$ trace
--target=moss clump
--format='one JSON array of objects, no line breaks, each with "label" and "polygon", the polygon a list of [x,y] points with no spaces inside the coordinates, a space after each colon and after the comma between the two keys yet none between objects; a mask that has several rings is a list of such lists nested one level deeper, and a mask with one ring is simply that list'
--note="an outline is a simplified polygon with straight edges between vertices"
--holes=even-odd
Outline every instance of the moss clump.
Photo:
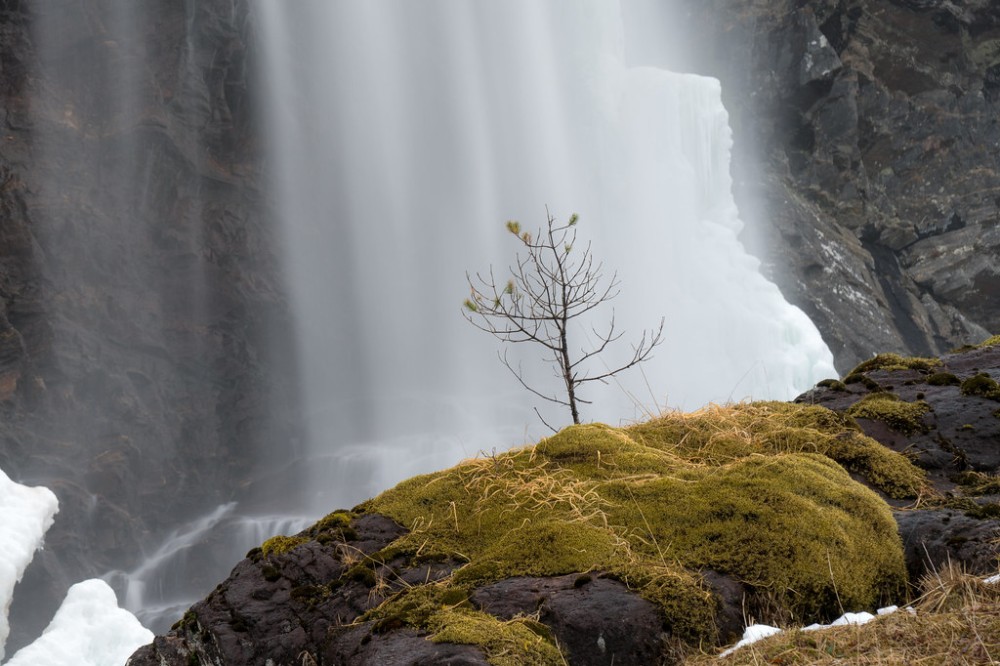
[{"label": "moss clump", "polygon": [[957,385],[961,384],[961,380],[954,374],[945,372],[937,372],[927,377],[926,382],[928,385],[937,386],[944,386]]},{"label": "moss clump", "polygon": [[896,371],[903,370],[914,370],[928,372],[942,365],[941,360],[936,358],[916,357],[905,357],[892,353],[883,353],[863,362],[854,368],[849,375],[859,374],[876,370]]},{"label": "moss clump", "polygon": [[1000,477],[975,471],[965,471],[956,475],[953,480],[961,486],[965,494],[971,496],[993,495],[1000,494]]},{"label": "moss clump", "polygon": [[1000,345],[1000,335],[994,335],[976,346],[978,348],[983,348]]},{"label": "moss clump", "polygon": [[595,567],[606,568],[613,566],[614,562],[629,556],[627,543],[613,529],[594,526],[584,522],[557,523],[546,521],[526,524],[523,528],[511,530],[504,541],[489,545],[468,565],[455,573],[455,581],[459,583],[488,582],[519,575],[550,576],[580,571],[587,571]]},{"label": "moss clump", "polygon": [[322,518],[309,528],[308,534],[319,543],[324,544],[336,541],[342,542],[354,539],[358,536],[351,526],[352,514],[346,511],[335,511]]},{"label": "moss clump", "polygon": [[376,557],[404,554],[446,557],[470,562],[441,587],[476,585],[515,575],[553,575],[601,571],[617,577],[646,598],[658,603],[672,632],[692,643],[715,641],[714,605],[695,571],[708,568],[734,576],[782,603],[790,615],[838,615],[840,602],[863,608],[898,593],[906,581],[900,540],[888,507],[871,491],[858,484],[833,459],[838,457],[893,493],[915,495],[923,484],[923,474],[904,458],[861,434],[852,420],[821,407],[775,403],[756,403],[729,407],[712,407],[693,414],[673,414],[624,429],[595,424],[569,427],[537,445],[463,463],[451,469],[410,479],[361,506],[361,510],[381,513],[412,529]]},{"label": "moss clump", "polygon": [[867,390],[874,392],[883,390],[880,384],[862,373],[854,372],[845,377],[843,381],[847,385],[858,383],[862,384]]},{"label": "moss clump", "polygon": [[308,538],[295,536],[278,536],[270,537],[261,546],[262,555],[266,558],[275,555],[281,555],[304,543],[309,542]]},{"label": "moss clump", "polygon": [[871,491],[849,484],[846,472],[827,458],[812,453],[749,458],[717,468],[702,466],[638,485],[612,481],[605,492],[616,504],[610,518],[616,523],[640,525],[633,547],[653,557],[675,558],[689,566],[731,573],[758,589],[766,589],[796,617],[832,614],[838,606],[837,594],[844,605],[863,609],[901,592],[904,579],[902,555],[884,540],[897,529],[888,509]]},{"label": "moss clump", "polygon": [[836,379],[824,379],[817,383],[817,386],[831,389],[831,390],[840,392],[847,391],[847,387],[845,383]]},{"label": "moss clump", "polygon": [[191,630],[197,626],[198,622],[197,616],[194,611],[189,610],[184,613],[181,619],[174,623],[171,627],[172,632],[182,630],[184,631]]},{"label": "moss clump", "polygon": [[563,666],[565,662],[547,627],[532,619],[523,617],[502,621],[485,613],[474,610],[468,602],[466,590],[437,585],[425,585],[407,589],[361,617],[361,621],[373,621],[373,631],[384,632],[403,627],[409,627],[428,633],[430,641],[474,645],[483,648],[489,662],[498,666]]},{"label": "moss clump", "polygon": [[688,414],[673,414],[628,428],[636,440],[694,462],[718,464],[757,454],[795,453],[804,452],[823,454],[866,479],[874,486],[891,497],[900,499],[917,497],[925,485],[925,473],[906,458],[862,434],[853,420],[823,407],[775,402],[760,402],[725,407],[711,407]]},{"label": "moss clump", "polygon": [[1000,385],[989,375],[985,373],[978,373],[962,382],[961,387],[962,394],[966,395],[983,397],[988,399],[1000,401]]},{"label": "moss clump", "polygon": [[972,518],[983,520],[991,520],[1000,519],[1000,504],[996,503],[988,503],[984,504],[974,504],[965,510],[965,515]]},{"label": "moss clump", "polygon": [[899,397],[889,393],[876,393],[867,396],[850,407],[846,413],[855,418],[862,418],[877,421],[884,423],[892,429],[907,435],[927,431],[927,427],[923,420],[923,416],[932,410],[930,405],[924,401],[910,402],[903,401]]}]

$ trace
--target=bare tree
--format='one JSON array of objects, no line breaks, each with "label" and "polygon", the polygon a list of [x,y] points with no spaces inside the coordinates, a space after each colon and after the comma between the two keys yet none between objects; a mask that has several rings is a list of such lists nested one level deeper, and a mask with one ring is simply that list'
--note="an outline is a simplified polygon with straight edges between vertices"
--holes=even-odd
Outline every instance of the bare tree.
[{"label": "bare tree", "polygon": [[487,274],[466,275],[472,294],[464,301],[463,316],[475,326],[505,342],[514,343],[531,342],[544,347],[547,361],[552,364],[565,389],[565,395],[544,393],[529,384],[519,366],[512,365],[505,349],[499,355],[501,361],[527,390],[543,399],[569,407],[575,424],[580,423],[579,404],[591,404],[579,396],[579,388],[591,382],[605,382],[616,375],[650,358],[652,350],[662,341],[663,318],[655,331],[644,331],[630,358],[623,365],[592,374],[588,368],[589,362],[602,353],[624,333],[617,331],[613,309],[606,330],[591,329],[595,337],[577,352],[570,347],[570,323],[617,296],[619,284],[616,271],[603,286],[602,263],[594,263],[590,243],[582,250],[575,250],[577,215],[573,214],[566,223],[557,224],[553,216],[546,211],[548,225],[533,236],[514,221],[507,221],[507,228],[522,244],[525,254],[518,253],[507,280],[499,283],[491,266]]}]

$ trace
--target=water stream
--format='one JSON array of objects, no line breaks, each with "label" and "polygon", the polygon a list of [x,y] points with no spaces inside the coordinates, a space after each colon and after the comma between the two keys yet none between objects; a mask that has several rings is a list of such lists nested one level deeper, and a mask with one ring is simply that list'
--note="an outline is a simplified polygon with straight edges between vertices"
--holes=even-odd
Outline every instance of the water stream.
[{"label": "water stream", "polygon": [[[254,2],[261,45],[264,105],[273,181],[286,247],[286,269],[296,311],[309,415],[311,479],[307,503],[318,511],[351,504],[414,472],[447,465],[478,451],[521,444],[546,433],[531,409],[538,405],[549,424],[566,425],[569,412],[537,402],[496,362],[497,341],[471,328],[458,314],[466,293],[465,272],[509,265],[516,248],[503,223],[515,218],[530,230],[544,223],[546,208],[559,218],[578,212],[582,237],[593,241],[594,255],[619,274],[622,294],[611,305],[628,341],[666,317],[665,343],[639,372],[590,393],[585,419],[620,423],[666,407],[695,408],[709,401],[791,397],[822,376],[834,374],[830,354],[811,322],[759,274],[757,260],[744,251],[729,169],[731,135],[717,80],[625,64],[621,5],[611,0],[481,3],[304,0],[291,5],[273,0]],[[559,385],[535,348],[514,348],[530,377],[549,388]],[[627,343],[607,354],[609,365],[628,353]],[[573,332],[582,346],[589,332],[583,327]],[[610,307],[592,322],[599,325],[611,316]]]}]

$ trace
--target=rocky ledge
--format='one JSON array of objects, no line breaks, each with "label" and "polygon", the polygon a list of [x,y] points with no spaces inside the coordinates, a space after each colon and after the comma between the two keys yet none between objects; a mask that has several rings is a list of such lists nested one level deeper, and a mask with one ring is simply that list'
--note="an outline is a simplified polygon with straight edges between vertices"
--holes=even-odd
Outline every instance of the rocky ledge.
[{"label": "rocky ledge", "polygon": [[448,470],[409,480],[350,511],[335,511],[299,535],[274,537],[252,551],[207,598],[193,606],[170,631],[134,654],[129,666],[213,664],[673,664],[698,651],[733,640],[747,617],[776,624],[832,618],[843,608],[862,610],[911,599],[920,576],[950,560],[977,574],[995,572],[1000,490],[995,474],[1000,463],[1000,337],[939,358],[874,357],[840,380],[826,380],[793,403],[753,403],[670,414],[623,429],[594,424],[570,427],[536,445],[464,463]]}]

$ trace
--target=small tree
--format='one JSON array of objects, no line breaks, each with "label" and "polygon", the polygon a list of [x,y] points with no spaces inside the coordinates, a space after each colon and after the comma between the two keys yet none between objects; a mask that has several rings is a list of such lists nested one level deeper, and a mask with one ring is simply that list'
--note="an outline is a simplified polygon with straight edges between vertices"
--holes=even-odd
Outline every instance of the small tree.
[{"label": "small tree", "polygon": [[593,374],[587,368],[588,362],[602,353],[624,333],[616,331],[614,310],[604,333],[592,328],[594,338],[576,354],[571,351],[569,326],[571,322],[617,296],[619,283],[616,271],[602,287],[602,263],[594,264],[590,243],[582,250],[575,250],[577,215],[573,214],[565,224],[557,224],[547,210],[547,226],[535,236],[521,229],[519,222],[507,221],[507,229],[523,246],[526,255],[517,254],[506,282],[497,282],[491,265],[488,275],[466,275],[472,294],[464,301],[463,316],[475,326],[507,343],[532,342],[544,347],[547,355],[545,359],[553,365],[565,388],[565,396],[545,393],[528,384],[519,366],[515,368],[509,360],[506,347],[499,355],[501,361],[526,389],[545,400],[570,408],[574,424],[580,423],[579,404],[591,402],[580,397],[579,388],[591,382],[605,382],[616,375],[650,358],[652,350],[662,341],[663,318],[655,332],[644,331],[629,360],[618,367]]}]

